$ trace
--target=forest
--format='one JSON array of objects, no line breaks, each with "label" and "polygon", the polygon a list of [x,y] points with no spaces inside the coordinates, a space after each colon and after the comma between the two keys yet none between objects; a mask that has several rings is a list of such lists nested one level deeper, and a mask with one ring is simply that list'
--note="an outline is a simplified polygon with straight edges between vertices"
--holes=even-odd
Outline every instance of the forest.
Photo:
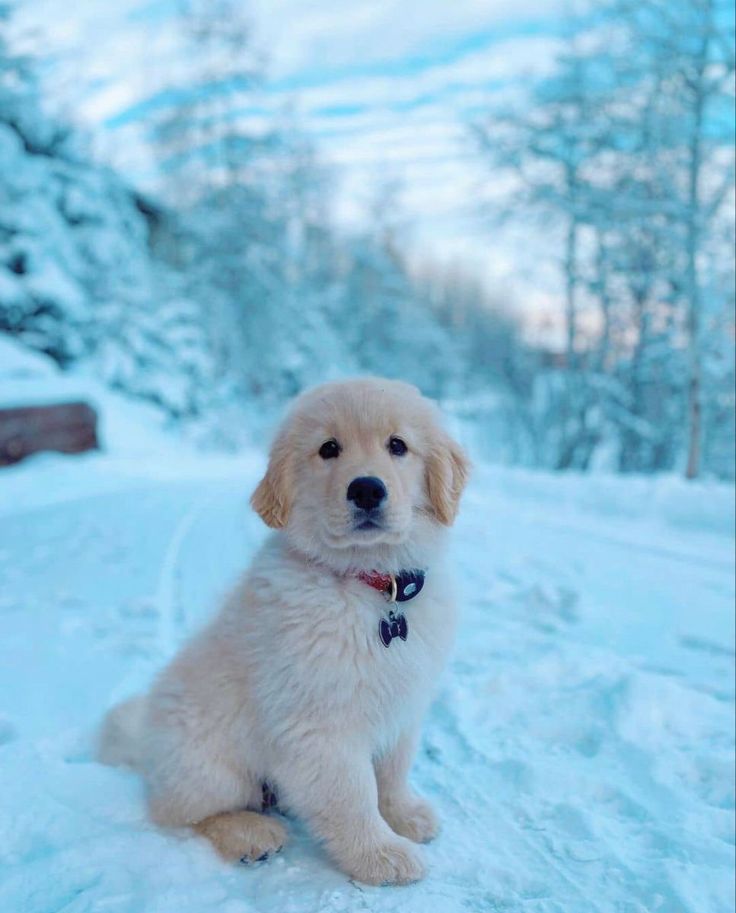
[{"label": "forest", "polygon": [[492,257],[494,235],[531,226],[546,233],[548,258],[558,277],[560,342],[530,337],[525,315],[468,268],[411,262],[406,253],[400,202],[389,184],[376,190],[371,217],[360,230],[342,226],[333,213],[333,176],[295,117],[275,119],[256,135],[243,128],[239,116],[268,75],[240,2],[191,0],[180,7],[176,24],[189,65],[145,102],[145,148],[155,178],[145,189],[94,155],[84,128],[48,109],[41,60],[17,50],[12,39],[13,2],[0,5],[0,332],[52,357],[64,370],[90,373],[118,391],[155,403],[172,423],[210,446],[236,448],[298,391],[314,382],[347,374],[373,373],[404,378],[442,402],[480,458],[533,467],[734,478],[734,37],[732,4],[716,0],[603,0],[568,18],[553,69],[464,122],[468,151],[482,163],[490,185],[503,177],[504,199],[478,212]]}]

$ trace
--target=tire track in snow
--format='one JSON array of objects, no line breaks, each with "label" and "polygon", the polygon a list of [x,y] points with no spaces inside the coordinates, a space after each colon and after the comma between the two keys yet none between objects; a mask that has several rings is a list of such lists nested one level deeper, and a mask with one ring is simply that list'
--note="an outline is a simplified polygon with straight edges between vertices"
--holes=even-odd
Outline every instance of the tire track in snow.
[{"label": "tire track in snow", "polygon": [[183,624],[180,604],[177,595],[177,586],[179,577],[178,564],[183,544],[198,518],[217,497],[219,492],[199,497],[183,515],[177,524],[171,537],[161,564],[155,595],[155,602],[159,615],[159,649],[165,657],[172,655],[177,644],[176,634]]}]

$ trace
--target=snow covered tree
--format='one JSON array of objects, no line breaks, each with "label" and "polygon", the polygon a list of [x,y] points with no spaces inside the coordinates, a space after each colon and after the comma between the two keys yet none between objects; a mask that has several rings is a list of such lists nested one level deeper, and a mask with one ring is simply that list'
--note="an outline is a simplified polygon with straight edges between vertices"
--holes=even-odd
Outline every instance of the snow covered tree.
[{"label": "snow covered tree", "polygon": [[165,94],[169,101],[152,120],[150,138],[160,172],[162,192],[177,215],[179,244],[173,258],[188,294],[209,303],[209,332],[219,374],[230,378],[240,396],[279,400],[294,394],[307,383],[329,376],[351,364],[325,316],[335,289],[336,272],[325,206],[325,179],[310,147],[287,122],[255,131],[241,118],[260,79],[260,62],[251,45],[248,25],[238,3],[223,0],[217,3],[185,3],[180,21],[181,40],[191,63],[184,81],[174,80]]},{"label": "snow covered tree", "polygon": [[165,88],[156,96],[149,127],[149,136],[168,196],[180,205],[192,203],[203,195],[233,184],[238,177],[243,177],[263,145],[267,144],[271,130],[266,130],[262,136],[255,136],[242,127],[240,115],[247,109],[254,89],[260,82],[261,63],[252,48],[249,23],[238,0],[184,0],[179,6],[177,21],[182,56],[187,62],[186,68],[171,75]]},{"label": "snow covered tree", "polygon": [[[716,326],[733,328],[733,260],[727,238],[733,238],[733,31],[726,4],[719,0],[611,0],[592,9],[571,25],[571,36],[553,74],[534,85],[520,112],[492,117],[478,129],[484,149],[496,164],[516,176],[518,189],[511,208],[523,217],[538,213],[558,227],[558,247],[565,298],[566,347],[564,364],[547,386],[544,404],[557,468],[588,466],[599,448],[615,445],[618,469],[648,471],[683,465],[688,478],[700,472],[704,414],[713,400],[723,401],[724,359],[706,359]],[[718,377],[705,366],[721,364]]]},{"label": "snow covered tree", "polygon": [[131,189],[111,171],[92,162],[86,152],[84,139],[43,110],[32,61],[13,57],[0,32],[0,331],[13,334],[28,346],[49,354],[64,368],[87,365],[113,386],[160,403],[171,415],[191,415],[201,411],[208,378],[208,354],[193,300],[182,297],[173,276],[153,255],[151,236],[166,220],[164,211]]},{"label": "snow covered tree", "polygon": [[585,356],[589,340],[581,311],[591,303],[584,293],[584,263],[587,226],[596,203],[592,183],[608,133],[605,111],[607,84],[598,55],[585,46],[579,47],[576,34],[570,35],[570,49],[559,57],[554,74],[536,84],[520,110],[507,110],[475,126],[481,148],[495,164],[513,177],[514,183],[506,213],[522,213],[544,225],[559,242],[557,259],[564,287],[565,373],[549,386],[548,399],[555,468],[587,468],[600,435],[596,423],[599,387],[589,381],[590,366]]},{"label": "snow covered tree", "polygon": [[654,0],[634,3],[624,0],[615,7],[637,39],[637,49],[644,58],[656,84],[656,133],[652,140],[658,144],[667,179],[672,215],[670,222],[673,243],[682,244],[683,256],[673,272],[674,289],[684,308],[684,326],[687,342],[687,477],[692,478],[700,474],[704,412],[703,333],[706,312],[718,303],[708,299],[708,292],[722,295],[724,290],[713,288],[706,274],[707,250],[714,240],[714,228],[723,217],[725,207],[733,208],[733,99],[734,45],[732,4],[717,0],[681,0],[677,3]]}]

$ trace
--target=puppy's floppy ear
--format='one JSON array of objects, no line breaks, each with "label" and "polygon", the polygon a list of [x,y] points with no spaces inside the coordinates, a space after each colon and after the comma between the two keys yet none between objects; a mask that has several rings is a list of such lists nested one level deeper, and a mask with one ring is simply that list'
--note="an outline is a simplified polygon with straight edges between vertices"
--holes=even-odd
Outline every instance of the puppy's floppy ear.
[{"label": "puppy's floppy ear", "polygon": [[266,473],[255,490],[250,501],[251,505],[269,527],[280,529],[287,525],[291,509],[293,494],[293,477],[290,441],[287,435],[282,433],[276,439],[272,447]]},{"label": "puppy's floppy ear", "polygon": [[441,523],[448,526],[452,525],[458,510],[460,497],[467,481],[470,469],[470,462],[462,449],[447,433],[439,432],[433,440],[426,462],[426,483],[428,496],[434,514]]}]

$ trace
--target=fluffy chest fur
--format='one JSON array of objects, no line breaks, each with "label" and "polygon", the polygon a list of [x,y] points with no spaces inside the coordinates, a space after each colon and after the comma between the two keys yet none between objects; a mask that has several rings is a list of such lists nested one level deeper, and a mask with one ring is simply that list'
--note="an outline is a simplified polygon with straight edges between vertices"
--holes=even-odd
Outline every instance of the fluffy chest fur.
[{"label": "fluffy chest fur", "polygon": [[223,618],[231,648],[235,647],[247,672],[248,685],[262,738],[277,747],[280,734],[293,733],[294,728],[340,727],[346,734],[368,740],[374,751],[389,743],[406,724],[423,712],[451,645],[454,627],[454,608],[449,594],[441,586],[447,576],[439,566],[429,569],[424,589],[415,599],[402,605],[409,629],[407,641],[396,640],[385,648],[379,637],[379,621],[390,609],[383,595],[350,575],[341,575],[309,563],[289,551],[276,536],[261,551]]}]

